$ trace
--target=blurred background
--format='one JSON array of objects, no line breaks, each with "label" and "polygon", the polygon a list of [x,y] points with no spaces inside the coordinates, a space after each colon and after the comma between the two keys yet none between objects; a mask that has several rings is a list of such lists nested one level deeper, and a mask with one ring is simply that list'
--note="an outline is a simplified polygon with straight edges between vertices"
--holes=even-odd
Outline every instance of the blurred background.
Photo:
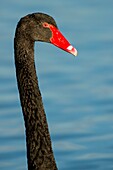
[{"label": "blurred background", "polygon": [[0,170],[27,170],[26,149],[23,117],[20,105],[15,73],[13,42],[16,25],[20,18],[29,13],[38,12],[44,12],[54,17],[60,30],[71,43],[71,44],[77,48],[79,55],[75,58],[71,55],[47,43],[35,43],[35,57],[37,70],[37,74],[39,78],[39,82],[49,126],[52,139],[54,152],[59,170],[113,170],[113,0],[94,0],[96,1],[88,0],[63,0],[57,1],[47,0],[28,1],[18,0],[20,1],[12,0],[9,1],[1,0],[0,7]]}]

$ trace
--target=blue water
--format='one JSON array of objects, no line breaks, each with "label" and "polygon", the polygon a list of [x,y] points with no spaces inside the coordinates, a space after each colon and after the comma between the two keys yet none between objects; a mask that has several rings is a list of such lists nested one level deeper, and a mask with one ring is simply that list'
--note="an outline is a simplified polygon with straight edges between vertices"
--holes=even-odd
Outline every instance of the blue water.
[{"label": "blue water", "polygon": [[59,170],[113,170],[113,0],[97,0],[93,1],[89,0],[66,0],[54,1],[50,0],[46,1],[25,1],[21,0],[17,1],[13,0],[8,1],[2,0],[0,6],[0,170],[27,170],[25,140],[24,127],[24,123],[17,89],[13,53],[13,41],[16,25],[19,19],[26,14],[40,11],[52,15],[55,19],[61,31],[74,46],[78,49],[79,55],[75,58],[71,55],[49,44],[43,43],[36,43],[35,48],[35,52],[37,72],[39,79],[39,83],[42,94],[52,139],[55,156]]}]

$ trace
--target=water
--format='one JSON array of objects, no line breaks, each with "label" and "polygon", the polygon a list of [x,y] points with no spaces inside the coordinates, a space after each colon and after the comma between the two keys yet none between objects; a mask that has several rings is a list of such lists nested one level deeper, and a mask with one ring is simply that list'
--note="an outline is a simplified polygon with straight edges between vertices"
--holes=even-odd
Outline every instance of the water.
[{"label": "water", "polygon": [[75,58],[69,54],[49,44],[40,43],[36,43],[35,48],[36,63],[40,86],[42,93],[43,99],[53,143],[54,152],[58,167],[61,170],[113,170],[113,73],[113,21],[113,0],[97,0],[93,1],[87,0],[78,0],[66,1],[62,0],[53,2],[52,0],[46,1],[24,1],[20,0],[19,2],[13,0],[9,1],[5,0],[1,2],[0,8],[0,20],[1,24],[0,31],[0,109],[0,170],[23,170],[27,169],[26,156],[24,125],[18,94],[16,82],[13,54],[13,41],[14,33],[18,20],[24,15],[38,11],[44,12],[52,15],[55,19],[60,29],[70,42],[78,49],[79,53],[78,58]]}]

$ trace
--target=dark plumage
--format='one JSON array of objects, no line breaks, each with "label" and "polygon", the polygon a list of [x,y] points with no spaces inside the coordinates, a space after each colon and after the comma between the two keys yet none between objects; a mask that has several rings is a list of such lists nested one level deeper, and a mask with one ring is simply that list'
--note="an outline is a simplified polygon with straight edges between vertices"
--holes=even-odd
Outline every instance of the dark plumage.
[{"label": "dark plumage", "polygon": [[[21,19],[18,24],[16,29],[14,41],[14,49],[15,57],[16,73],[18,86],[20,97],[21,104],[23,112],[25,124],[26,136],[27,151],[28,169],[31,170],[56,170],[57,168],[54,157],[52,149],[51,141],[49,132],[46,118],[45,113],[43,106],[41,94],[39,89],[34,60],[34,45],[35,41],[52,42],[51,38],[53,35],[53,33],[49,27],[50,26],[51,26],[57,30],[57,26],[53,18],[45,14],[39,13],[35,13],[26,16]],[[75,56],[74,52],[73,53]]]}]

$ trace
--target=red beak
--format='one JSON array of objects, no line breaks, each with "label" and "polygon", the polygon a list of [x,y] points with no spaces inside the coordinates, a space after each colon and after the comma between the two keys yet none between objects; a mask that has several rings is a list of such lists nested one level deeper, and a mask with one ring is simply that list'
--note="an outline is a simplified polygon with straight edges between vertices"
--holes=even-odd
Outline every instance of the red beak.
[{"label": "red beak", "polygon": [[50,40],[51,43],[60,48],[74,55],[75,56],[77,56],[77,51],[67,40],[62,34],[55,26],[51,25],[49,25],[49,27],[52,32],[52,36]]}]

